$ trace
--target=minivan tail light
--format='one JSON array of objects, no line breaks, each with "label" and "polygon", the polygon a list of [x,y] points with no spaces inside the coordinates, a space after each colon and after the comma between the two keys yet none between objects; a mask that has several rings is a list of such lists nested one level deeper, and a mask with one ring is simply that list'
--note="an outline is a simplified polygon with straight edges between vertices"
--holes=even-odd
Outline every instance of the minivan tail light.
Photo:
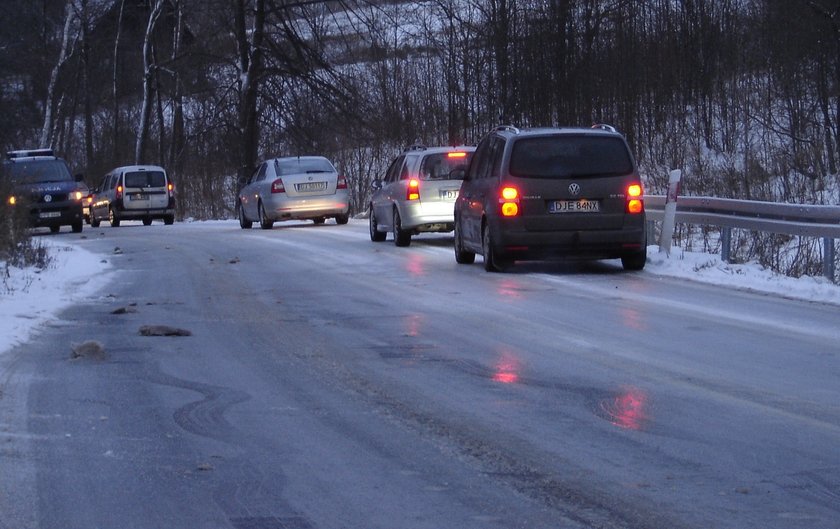
[{"label": "minivan tail light", "polygon": [[171,182],[167,184],[167,190],[170,196],[172,196],[174,191],[174,186]]},{"label": "minivan tail light", "polygon": [[116,193],[115,195],[117,199],[118,199],[122,198],[123,194],[123,187],[122,185],[118,185],[116,188]]},{"label": "minivan tail light", "polygon": [[519,215],[519,195],[518,190],[514,187],[505,187],[501,189],[499,201],[501,214],[505,217],[513,217]]},{"label": "minivan tail light", "polygon": [[407,193],[406,196],[406,200],[419,200],[420,196],[419,191],[419,180],[413,178],[408,181]]},{"label": "minivan tail light", "polygon": [[278,178],[272,183],[271,188],[271,192],[272,194],[279,193],[285,193],[285,187],[283,182],[282,179]]},{"label": "minivan tail light", "polygon": [[627,197],[626,212],[630,214],[639,214],[644,212],[643,189],[641,185],[642,184],[634,183],[628,186],[626,195]]},{"label": "minivan tail light", "polygon": [[336,189],[338,190],[343,189],[348,189],[348,185],[346,177],[339,175],[337,181]]}]

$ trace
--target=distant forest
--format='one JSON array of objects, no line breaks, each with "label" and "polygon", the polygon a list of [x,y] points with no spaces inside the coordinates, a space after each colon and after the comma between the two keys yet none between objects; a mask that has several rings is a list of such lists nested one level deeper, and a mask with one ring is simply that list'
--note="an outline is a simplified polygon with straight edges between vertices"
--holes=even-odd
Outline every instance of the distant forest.
[{"label": "distant forest", "polygon": [[474,143],[501,121],[519,126],[614,124],[627,137],[639,161],[649,194],[663,192],[669,168],[684,169],[682,193],[777,201],[838,204],[840,146],[840,0],[433,0],[422,2],[375,1],[205,0],[3,0],[0,4],[0,141],[6,149],[51,146],[94,186],[107,169],[120,164],[140,162],[165,165],[178,185],[180,216],[215,218],[230,216],[238,177],[249,174],[262,157],[320,153],[332,158],[352,183],[354,213],[365,210],[370,182],[399,150],[418,141],[427,144]]}]

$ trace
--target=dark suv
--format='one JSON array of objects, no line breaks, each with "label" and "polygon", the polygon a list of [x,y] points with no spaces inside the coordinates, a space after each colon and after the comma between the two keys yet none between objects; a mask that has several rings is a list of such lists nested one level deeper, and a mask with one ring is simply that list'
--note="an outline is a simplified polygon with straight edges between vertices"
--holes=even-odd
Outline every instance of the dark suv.
[{"label": "dark suv", "polygon": [[593,259],[620,258],[625,270],[642,270],[646,260],[645,218],[642,186],[635,162],[624,137],[611,127],[599,125],[592,128],[546,128],[521,130],[510,126],[501,126],[486,136],[479,144],[463,181],[455,207],[454,245],[456,261],[461,264],[474,262],[476,252],[482,254],[486,271],[502,271],[515,260],[560,258]]},{"label": "dark suv", "polygon": [[2,177],[5,182],[10,184],[11,194],[6,201],[10,205],[27,209],[30,222],[33,227],[49,227],[53,233],[58,232],[62,225],[70,225],[73,232],[81,232],[83,227],[82,200],[86,194],[81,175],[73,177],[65,161],[56,157],[50,149],[24,151],[9,151],[2,165]]}]

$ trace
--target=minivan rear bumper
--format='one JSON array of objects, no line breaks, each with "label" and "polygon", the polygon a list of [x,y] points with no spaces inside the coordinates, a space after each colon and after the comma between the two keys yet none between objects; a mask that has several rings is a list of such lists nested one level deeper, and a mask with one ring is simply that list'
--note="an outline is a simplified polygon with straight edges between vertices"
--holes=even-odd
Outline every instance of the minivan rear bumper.
[{"label": "minivan rear bumper", "polygon": [[528,231],[510,223],[508,219],[490,219],[495,249],[500,254],[516,259],[549,259],[553,258],[608,259],[617,258],[642,251],[646,245],[646,232],[643,218],[638,226],[628,227],[618,230]]}]

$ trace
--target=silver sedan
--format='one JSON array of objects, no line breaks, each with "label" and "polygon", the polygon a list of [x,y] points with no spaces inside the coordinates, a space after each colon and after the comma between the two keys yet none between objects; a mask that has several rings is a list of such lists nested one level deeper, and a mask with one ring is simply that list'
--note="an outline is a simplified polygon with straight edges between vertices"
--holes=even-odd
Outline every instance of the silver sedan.
[{"label": "silver sedan", "polygon": [[311,220],[318,224],[322,223],[328,218],[333,217],[337,224],[347,224],[349,217],[349,192],[346,178],[340,175],[328,159],[320,156],[304,156],[276,158],[265,160],[238,193],[237,211],[241,228],[250,229],[253,222],[259,222],[262,229],[271,229],[275,221],[297,219]]}]

